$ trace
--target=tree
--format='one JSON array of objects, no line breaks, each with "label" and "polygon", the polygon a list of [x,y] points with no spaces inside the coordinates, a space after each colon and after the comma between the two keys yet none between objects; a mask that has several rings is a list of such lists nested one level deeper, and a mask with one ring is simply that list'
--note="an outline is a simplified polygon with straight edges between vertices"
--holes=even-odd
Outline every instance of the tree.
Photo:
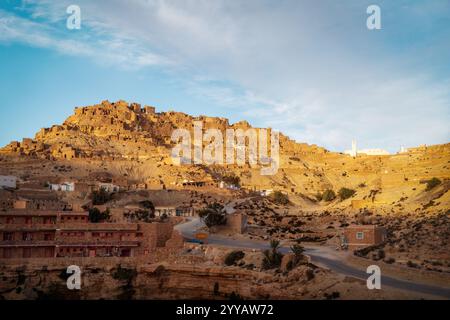
[{"label": "tree", "polygon": [[144,200],[139,203],[143,208],[148,209],[150,209],[154,214],[155,208],[153,202],[149,200]]},{"label": "tree", "polygon": [[322,200],[328,202],[334,200],[336,197],[336,195],[334,191],[330,189],[328,189],[324,191],[322,195]]},{"label": "tree", "polygon": [[433,178],[429,180],[426,182],[427,186],[425,190],[428,191],[432,190],[434,188],[440,184],[441,184],[441,180],[437,179],[439,178],[434,177]]},{"label": "tree", "polygon": [[291,246],[291,250],[294,254],[293,266],[296,266],[299,262],[303,260],[304,256],[303,254],[304,250],[304,247],[298,244],[293,244],[295,245]]},{"label": "tree", "polygon": [[262,263],[263,270],[264,269],[270,269],[279,267],[281,264],[282,258],[283,256],[278,250],[280,246],[280,242],[275,239],[271,239],[269,245],[270,243],[270,249],[264,250],[263,254],[264,256]]},{"label": "tree", "polygon": [[110,218],[110,214],[109,209],[107,209],[103,212],[99,212],[101,211],[99,209],[94,207],[94,208],[89,209],[89,221],[93,223],[96,223],[111,219]]},{"label": "tree", "polygon": [[111,194],[110,194],[106,191],[103,189],[101,189],[97,191],[93,191],[91,194],[92,204],[95,205],[102,205],[111,200]]},{"label": "tree", "polygon": [[243,251],[231,251],[226,257],[224,263],[228,266],[234,265],[235,263],[243,258],[244,258],[245,254]]},{"label": "tree", "polygon": [[285,205],[289,204],[289,200],[288,196],[283,193],[280,191],[275,191],[272,195],[272,201],[276,204],[281,205]]},{"label": "tree", "polygon": [[209,204],[205,208],[200,210],[198,213],[199,217],[203,220],[207,227],[210,228],[217,225],[222,225],[226,224],[226,213],[223,205],[220,204],[216,202],[215,203]]},{"label": "tree", "polygon": [[353,196],[356,192],[355,190],[343,187],[338,192],[338,194],[341,200],[344,200],[349,198]]}]

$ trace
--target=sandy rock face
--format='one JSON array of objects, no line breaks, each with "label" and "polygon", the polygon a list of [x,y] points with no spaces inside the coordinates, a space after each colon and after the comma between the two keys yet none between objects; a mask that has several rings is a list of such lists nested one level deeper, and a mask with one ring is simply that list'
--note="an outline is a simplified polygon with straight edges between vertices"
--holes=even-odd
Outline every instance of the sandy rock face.
[{"label": "sandy rock face", "polygon": [[[307,205],[343,208],[351,207],[355,210],[368,208],[398,205],[398,210],[414,210],[434,201],[427,209],[448,208],[448,183],[443,182],[450,180],[450,174],[447,166],[450,159],[450,144],[408,149],[407,153],[384,156],[371,156],[361,155],[354,158],[350,156],[328,151],[320,147],[297,142],[281,134],[280,139],[280,168],[274,176],[260,176],[260,166],[228,166],[226,170],[238,176],[242,184],[252,189],[279,189],[291,194],[301,195]],[[0,150],[0,155],[4,155],[63,161],[71,161],[80,160],[84,166],[92,161],[100,161],[110,172],[114,172],[114,178],[123,177],[123,173],[130,172],[128,179],[140,180],[141,184],[163,187],[177,184],[184,180],[196,180],[211,181],[215,179],[210,171],[200,167],[186,166],[174,166],[170,157],[171,148],[175,145],[171,140],[171,135],[175,129],[185,129],[192,133],[194,120],[203,123],[204,129],[213,128],[223,131],[227,129],[251,129],[251,125],[246,120],[231,125],[227,119],[203,116],[195,117],[179,112],[156,112],[154,107],[121,101],[114,102],[104,101],[96,105],[76,108],[74,114],[68,117],[63,124],[41,129],[33,139],[24,138],[22,142],[13,141]],[[337,193],[343,187],[356,191],[350,198],[340,201],[316,202],[316,195],[332,188]],[[424,182],[434,177],[438,178],[444,183],[431,192],[426,191]]]}]

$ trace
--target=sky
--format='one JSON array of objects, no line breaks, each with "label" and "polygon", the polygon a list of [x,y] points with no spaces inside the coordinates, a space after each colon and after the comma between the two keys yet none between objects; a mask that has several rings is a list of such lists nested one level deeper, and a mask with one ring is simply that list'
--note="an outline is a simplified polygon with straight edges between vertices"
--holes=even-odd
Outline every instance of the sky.
[{"label": "sky", "polygon": [[[96,104],[104,100],[122,100],[156,106],[158,111],[182,111],[190,114],[226,117],[232,122],[247,120],[254,126],[273,128],[300,142],[320,145],[334,152],[351,148],[351,139],[357,139],[358,148],[382,148],[394,153],[403,147],[450,142],[450,4],[448,0],[411,1],[353,0],[338,1],[330,0],[171,0],[58,0],[26,0],[20,1],[0,0],[0,146],[25,137],[33,137],[40,128],[62,123],[73,111],[74,107]],[[369,30],[366,25],[368,5],[379,5],[381,14],[381,30]],[[67,29],[69,15],[66,11],[69,5],[78,5],[81,13],[81,29]]]}]

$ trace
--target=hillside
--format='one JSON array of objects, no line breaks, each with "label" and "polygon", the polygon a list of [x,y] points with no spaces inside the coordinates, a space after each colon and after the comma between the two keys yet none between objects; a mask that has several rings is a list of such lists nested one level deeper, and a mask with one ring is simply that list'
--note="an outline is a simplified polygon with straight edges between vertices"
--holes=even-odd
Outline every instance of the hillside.
[{"label": "hillside", "polygon": [[[75,108],[75,112],[65,120],[63,124],[41,129],[33,139],[25,139],[21,142],[12,142],[0,150],[1,164],[0,174],[11,174],[19,176],[22,180],[40,182],[56,177],[86,181],[96,180],[97,173],[105,172],[117,181],[138,184],[147,184],[147,188],[174,188],[184,181],[196,181],[219,182],[224,175],[238,175],[242,187],[252,190],[272,189],[284,191],[292,195],[292,200],[311,208],[327,206],[332,208],[351,207],[357,209],[375,206],[387,211],[395,205],[397,211],[432,210],[449,210],[450,144],[413,148],[406,153],[384,156],[359,156],[355,158],[343,154],[330,152],[321,147],[296,142],[280,133],[280,168],[274,176],[261,176],[259,167],[228,165],[223,166],[187,165],[178,166],[173,164],[170,157],[172,147],[171,136],[173,130],[183,128],[192,131],[194,121],[202,121],[204,129],[213,128],[223,131],[229,128],[252,128],[245,120],[231,125],[227,119],[203,116],[195,117],[179,112],[156,112],[154,107],[120,101],[113,103],[104,101],[97,105]],[[327,189],[337,191],[343,187],[357,191],[346,201],[317,202],[316,196]],[[435,177],[442,182],[430,191],[426,190],[426,182]]]}]

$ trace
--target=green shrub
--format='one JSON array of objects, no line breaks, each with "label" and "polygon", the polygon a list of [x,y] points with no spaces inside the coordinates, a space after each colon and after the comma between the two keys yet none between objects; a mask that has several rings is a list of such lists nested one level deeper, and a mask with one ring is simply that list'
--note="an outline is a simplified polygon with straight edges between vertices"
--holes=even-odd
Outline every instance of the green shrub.
[{"label": "green shrub", "polygon": [[153,202],[149,200],[139,201],[140,206],[141,206],[146,209],[150,209],[153,213],[155,210],[155,208],[153,203],[151,203]]},{"label": "green shrub", "polygon": [[324,191],[322,195],[322,200],[328,202],[334,200],[336,197],[336,195],[334,191],[330,189],[328,189]]},{"label": "green shrub", "polygon": [[101,211],[97,208],[92,208],[90,209],[89,210],[89,221],[95,223],[111,219],[110,218],[110,214],[109,209],[108,209],[103,212],[99,212]]},{"label": "green shrub", "polygon": [[203,220],[207,227],[210,228],[217,225],[225,225],[226,223],[226,213],[224,209],[224,206],[218,203],[208,204],[204,209],[199,210],[198,213],[199,217]]},{"label": "green shrub", "polygon": [[318,192],[315,196],[316,200],[320,202],[321,200],[322,202],[323,195]]},{"label": "green shrub", "polygon": [[242,259],[245,255],[246,254],[242,251],[231,251],[226,257],[224,263],[225,261],[225,265],[229,266],[233,265],[238,261]]},{"label": "green shrub", "polygon": [[432,189],[441,184],[441,180],[435,177],[433,177],[433,178],[427,181],[426,183],[427,185],[425,190],[428,191],[432,190]]},{"label": "green shrub", "polygon": [[349,198],[353,196],[356,192],[355,190],[343,187],[339,190],[338,194],[341,200],[344,200]]},{"label": "green shrub", "polygon": [[127,281],[129,282],[137,275],[137,271],[134,269],[122,268],[121,265],[119,265],[115,272],[112,275],[113,278],[117,280],[123,281]]},{"label": "green shrub", "polygon": [[102,205],[106,203],[111,200],[111,194],[107,192],[103,189],[101,189],[97,191],[93,191],[91,194],[91,197],[93,205]]},{"label": "green shrub", "polygon": [[230,185],[239,186],[240,184],[240,178],[237,176],[233,174],[228,174],[230,175],[226,175],[222,176],[222,180],[226,183]]},{"label": "green shrub", "polygon": [[283,254],[278,251],[280,244],[281,243],[277,240],[272,240],[271,239],[270,244],[271,249],[268,249],[263,252],[264,256],[262,263],[262,268],[266,270],[269,269],[278,268],[281,264]]},{"label": "green shrub", "polygon": [[292,262],[292,267],[293,267],[297,266],[300,262],[304,260],[305,256],[303,255],[304,249],[305,251],[304,247],[298,244],[294,244],[290,249],[294,254],[294,258]]}]

